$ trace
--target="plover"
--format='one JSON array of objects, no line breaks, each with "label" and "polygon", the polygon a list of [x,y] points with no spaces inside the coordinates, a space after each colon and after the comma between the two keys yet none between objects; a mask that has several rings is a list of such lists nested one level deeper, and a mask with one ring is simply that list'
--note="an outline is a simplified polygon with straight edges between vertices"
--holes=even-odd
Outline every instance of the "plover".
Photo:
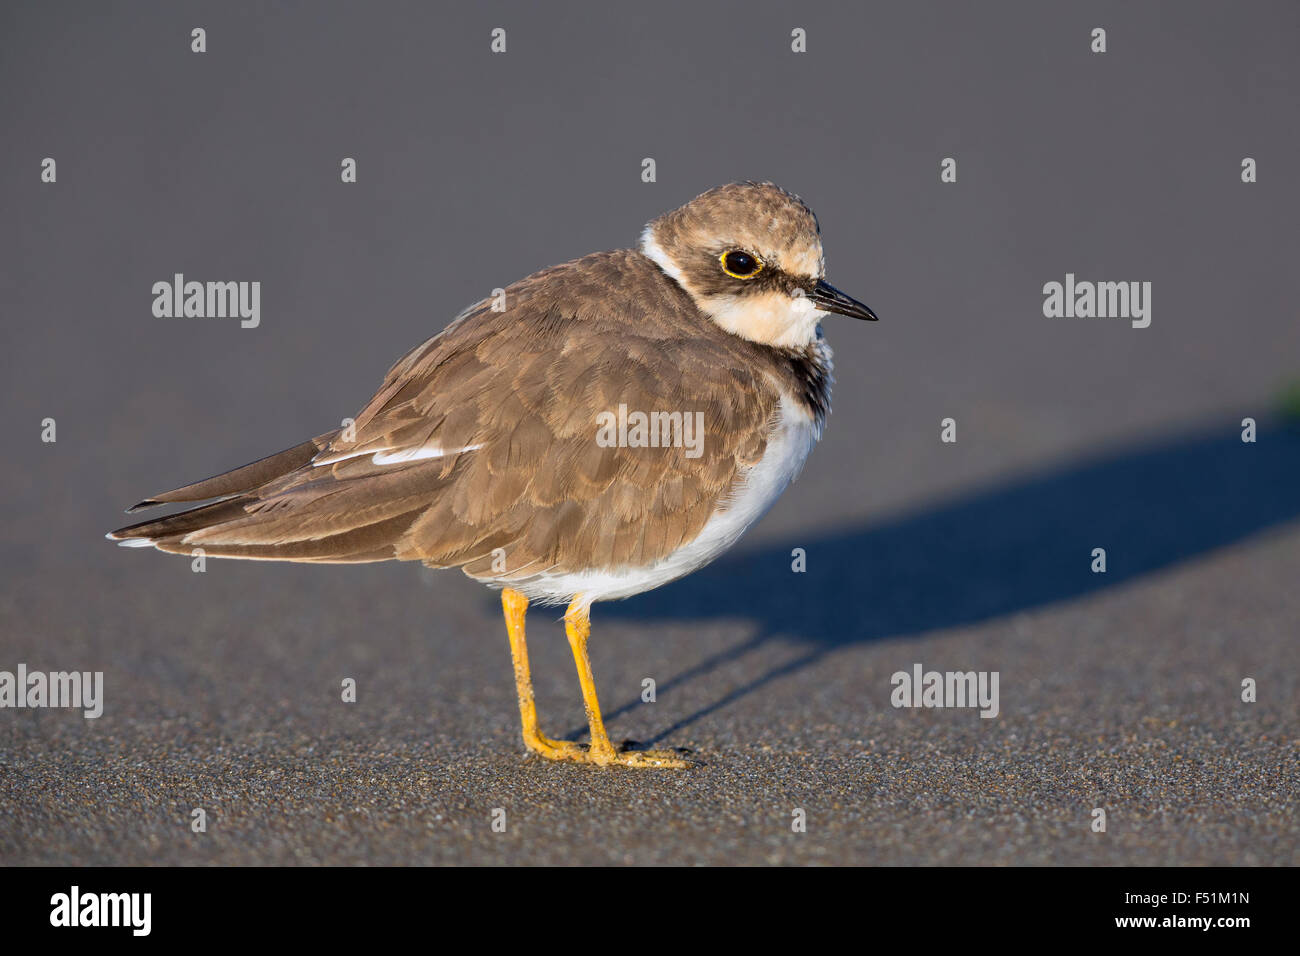
[{"label": "plover", "polygon": [[[587,650],[591,604],[638,594],[690,574],[728,549],[796,477],[820,434],[829,408],[832,357],[819,324],[827,312],[875,321],[872,310],[826,283],[818,219],[798,197],[770,183],[744,182],[717,187],[646,225],[637,248],[597,253],[537,273],[466,309],[443,330],[399,359],[353,423],[238,469],[147,499],[132,508],[217,499],[177,514],[129,526],[108,535],[123,544],[212,557],[328,563],[417,560],[436,568],[460,568],[473,579],[501,588],[525,745],[549,759],[635,767],[687,766],[676,753],[615,748],[604,727]],[[547,738],[538,727],[525,640],[525,614],[530,602],[568,606],[564,618],[591,729],[589,745]],[[692,421],[703,426],[690,445],[679,439]]]}]

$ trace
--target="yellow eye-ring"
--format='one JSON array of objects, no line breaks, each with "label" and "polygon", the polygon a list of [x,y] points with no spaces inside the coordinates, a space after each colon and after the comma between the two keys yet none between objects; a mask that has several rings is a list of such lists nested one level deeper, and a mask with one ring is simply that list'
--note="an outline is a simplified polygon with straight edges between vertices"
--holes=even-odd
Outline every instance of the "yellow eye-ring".
[{"label": "yellow eye-ring", "polygon": [[764,267],[763,261],[756,256],[741,250],[730,250],[720,255],[720,261],[724,272],[733,277],[741,279],[751,279],[760,273]]}]

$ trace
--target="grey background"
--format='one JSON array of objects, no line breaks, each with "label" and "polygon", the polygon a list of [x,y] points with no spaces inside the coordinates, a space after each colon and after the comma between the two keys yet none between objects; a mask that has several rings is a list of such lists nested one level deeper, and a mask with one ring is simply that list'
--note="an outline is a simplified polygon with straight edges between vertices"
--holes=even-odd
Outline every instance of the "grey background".
[{"label": "grey background", "polygon": [[[0,861],[7,863],[1297,863],[1295,812],[1300,431],[1275,416],[1279,394],[1300,376],[1295,290],[1300,9],[1294,3],[656,4],[5,4],[0,14],[0,304],[7,453],[0,474],[0,668],[104,670],[108,704],[99,721],[65,711],[0,711]],[[875,308],[880,324],[829,323],[838,376],[829,428],[803,476],[733,555],[688,580],[594,613],[595,674],[614,736],[694,749],[705,765],[689,773],[602,772],[524,757],[496,597],[458,574],[396,564],[339,568],[214,561],[199,575],[182,559],[116,549],[101,539],[134,500],[282,449],[357,412],[393,360],[496,285],[589,251],[633,244],[643,222],[716,184],[769,178],[801,194],[821,217],[830,280]],[[889,674],[919,661],[928,668],[1000,671],[1003,715],[891,709]],[[261,280],[262,324],[153,318],[151,285],[177,272],[199,280]],[[1153,324],[1043,318],[1041,286],[1065,277],[1153,282]],[[543,725],[558,736],[584,729],[576,680],[555,614],[536,611],[530,631]],[[1237,440],[1245,415],[1262,421],[1257,445]],[[1242,676],[1259,679],[1259,703],[1237,700]],[[341,157],[358,158],[359,183],[339,183]],[[359,680],[359,703],[338,702],[343,676]],[[1087,570],[1095,546],[1109,549],[1108,575]],[[489,54],[489,30],[507,28],[508,53]],[[1089,52],[1091,27],[1108,29],[1109,53]],[[1240,183],[1241,157],[1258,159],[1259,183]],[[57,158],[58,184],[38,181],[43,156]],[[789,573],[791,548],[807,548],[808,573]],[[939,443],[944,416],[958,419],[958,444]],[[207,834],[188,830],[193,806],[209,810]],[[207,28],[208,53],[190,53],[191,27]],[[1087,828],[1096,805],[1111,815],[1106,835]],[[944,156],[958,159],[958,183],[939,183]],[[792,27],[808,30],[808,53],[789,52]],[[637,700],[645,676],[659,681],[657,704]],[[790,833],[791,808],[808,811],[808,833]],[[44,417],[58,420],[57,444],[39,442]],[[507,808],[508,833],[489,830],[493,807]],[[658,161],[658,183],[639,181],[644,156]]]}]

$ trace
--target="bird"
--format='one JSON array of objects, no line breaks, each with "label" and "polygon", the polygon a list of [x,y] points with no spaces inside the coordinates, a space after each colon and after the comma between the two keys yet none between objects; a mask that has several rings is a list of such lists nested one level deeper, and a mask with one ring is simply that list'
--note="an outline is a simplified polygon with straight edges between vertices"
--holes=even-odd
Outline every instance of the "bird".
[{"label": "bird", "polygon": [[[121,545],[206,557],[321,563],[420,561],[431,568],[454,568],[500,591],[525,747],[543,758],[605,767],[680,768],[696,764],[678,752],[612,744],[601,714],[588,650],[591,605],[656,589],[704,566],[732,546],[797,476],[821,434],[830,406],[832,354],[820,324],[830,313],[876,322],[872,309],[827,283],[819,222],[804,200],[772,183],[746,180],[711,189],[646,224],[635,247],[596,253],[539,271],[470,306],[392,365],[372,398],[349,423],[250,464],[143,500],[127,512],[161,505],[207,502],[107,534]],[[589,724],[589,743],[551,739],[539,728],[525,636],[529,604],[561,607]]]}]

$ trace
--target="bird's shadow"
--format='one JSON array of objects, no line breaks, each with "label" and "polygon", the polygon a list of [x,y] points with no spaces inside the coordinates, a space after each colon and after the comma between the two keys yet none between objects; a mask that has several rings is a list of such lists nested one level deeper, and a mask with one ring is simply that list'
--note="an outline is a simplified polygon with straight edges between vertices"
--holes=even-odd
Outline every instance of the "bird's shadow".
[{"label": "bird's shadow", "polygon": [[[970,624],[1080,597],[1157,571],[1300,516],[1300,426],[1261,421],[1256,443],[1243,442],[1234,422],[1132,445],[1116,453],[1066,464],[890,519],[826,533],[803,535],[753,550],[737,550],[681,581],[626,601],[600,606],[601,616],[643,622],[739,619],[754,622],[753,635],[658,685],[662,693],[731,663],[773,638],[806,645],[792,658],[661,731],[645,745],[654,744],[773,681],[811,665],[833,649],[884,638],[899,638]],[[1105,549],[1105,573],[1093,572],[1096,548]],[[638,698],[607,713],[611,720],[641,704]],[[795,549],[804,549],[806,571],[795,572]]]}]

